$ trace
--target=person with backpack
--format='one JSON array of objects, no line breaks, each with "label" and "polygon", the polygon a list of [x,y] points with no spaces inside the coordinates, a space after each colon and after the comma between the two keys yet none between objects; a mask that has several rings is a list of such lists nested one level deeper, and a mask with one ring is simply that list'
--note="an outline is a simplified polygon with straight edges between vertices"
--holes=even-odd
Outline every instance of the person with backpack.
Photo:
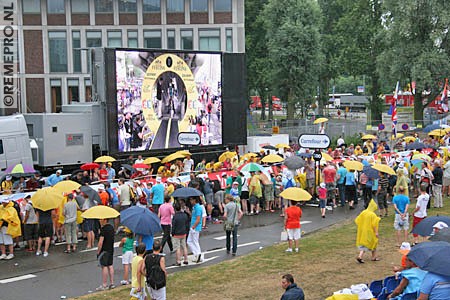
[{"label": "person with backpack", "polygon": [[138,274],[138,282],[142,281],[141,280],[141,274],[145,274],[146,278],[147,288],[148,293],[152,299],[157,300],[166,300],[166,282],[167,272],[165,266],[165,256],[160,255],[161,247],[161,243],[159,240],[155,240],[153,246],[153,253],[146,255],[144,261]]}]

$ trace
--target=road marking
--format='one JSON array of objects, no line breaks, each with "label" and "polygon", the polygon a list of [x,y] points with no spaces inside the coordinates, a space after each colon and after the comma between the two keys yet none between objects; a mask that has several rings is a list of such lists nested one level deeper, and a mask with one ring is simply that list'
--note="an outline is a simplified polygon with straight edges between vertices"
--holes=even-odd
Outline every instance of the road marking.
[{"label": "road marking", "polygon": [[18,281],[29,279],[37,277],[36,275],[30,274],[26,274],[28,275],[19,276],[5,279],[1,280],[0,279],[0,284],[5,284],[13,282]]},{"label": "road marking", "polygon": [[[219,236],[221,237],[216,237],[213,239],[217,240],[221,241],[219,240],[225,240],[226,238],[226,236]],[[237,235],[237,237],[240,237],[240,235]]]},{"label": "road marking", "polygon": [[[79,251],[80,252],[89,252],[98,250],[98,247],[94,247],[92,248]],[[113,246],[115,247],[113,248],[118,248],[120,243],[121,242],[115,242]]]},{"label": "road marking", "polygon": [[311,221],[301,221],[300,224],[302,224],[303,225],[304,224],[308,224],[313,222]]},{"label": "road marking", "polygon": [[[252,242],[241,244],[237,246],[238,248],[257,244],[261,243],[258,241],[254,241],[256,242]],[[208,254],[222,251],[226,250],[225,246],[224,248],[221,248],[209,251],[203,252],[203,254]]]},{"label": "road marking", "polygon": [[219,257],[220,256],[214,256],[210,258],[204,258],[203,261],[202,261],[198,263],[192,261],[194,258],[193,254],[188,256],[188,260],[189,264],[188,265],[184,265],[180,266],[175,265],[171,266],[165,268],[167,269],[180,268],[184,266],[186,266],[199,265],[215,259]]},{"label": "road marking", "polygon": [[169,148],[170,135],[171,125],[172,118],[169,118],[168,121],[166,136],[165,147],[166,149]]}]

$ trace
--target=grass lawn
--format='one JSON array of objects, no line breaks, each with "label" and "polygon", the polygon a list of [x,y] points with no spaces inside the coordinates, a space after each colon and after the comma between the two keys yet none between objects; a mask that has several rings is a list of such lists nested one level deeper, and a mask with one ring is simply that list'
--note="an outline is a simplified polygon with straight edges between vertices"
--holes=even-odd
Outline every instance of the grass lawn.
[{"label": "grass lawn", "polygon": [[[364,265],[357,263],[356,258],[358,251],[355,245],[356,226],[352,220],[347,220],[323,230],[307,235],[301,239],[300,253],[285,253],[286,244],[281,244],[265,248],[248,255],[222,262],[215,265],[182,271],[169,275],[167,289],[167,299],[279,299],[283,292],[280,283],[282,274],[292,273],[297,283],[303,288],[306,298],[316,300],[326,298],[336,291],[354,284],[366,283],[392,275],[392,266],[400,265],[401,255],[397,250],[393,226],[393,209],[390,216],[381,220],[379,230],[380,238],[378,254],[382,261],[372,262],[367,254]],[[114,300],[123,299],[129,299],[129,288],[119,288],[108,292],[103,292],[76,298],[93,300],[106,299]],[[428,209],[428,216],[450,214],[450,204],[447,197],[444,209]]]}]

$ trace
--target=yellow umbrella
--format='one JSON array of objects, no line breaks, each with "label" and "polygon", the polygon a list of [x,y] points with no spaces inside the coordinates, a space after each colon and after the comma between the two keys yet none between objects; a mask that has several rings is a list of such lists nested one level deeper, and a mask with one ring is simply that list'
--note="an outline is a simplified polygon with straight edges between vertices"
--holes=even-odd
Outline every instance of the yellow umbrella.
[{"label": "yellow umbrella", "polygon": [[447,127],[443,130],[448,133],[449,131],[450,133],[450,127]]},{"label": "yellow umbrella", "polygon": [[283,162],[284,160],[283,158],[278,155],[274,154],[270,154],[261,159],[262,162],[267,163],[276,163]]},{"label": "yellow umbrella", "polygon": [[310,193],[305,190],[301,188],[293,187],[291,187],[284,190],[280,193],[280,196],[286,199],[297,201],[309,201],[312,197]]},{"label": "yellow umbrella", "polygon": [[327,153],[323,152],[321,153],[322,155],[322,159],[324,159],[326,161],[331,161],[334,159]]},{"label": "yellow umbrella", "polygon": [[230,159],[236,156],[237,154],[236,152],[232,151],[225,151],[227,152],[223,152],[218,158],[219,162],[223,162],[227,159],[230,158]]},{"label": "yellow umbrella", "polygon": [[213,169],[220,169],[222,166],[222,162],[216,162],[215,164],[214,162]]},{"label": "yellow umbrella", "polygon": [[408,143],[412,141],[413,143],[416,139],[416,138],[411,136],[407,136],[402,139],[406,140],[404,141]]},{"label": "yellow umbrella", "polygon": [[287,144],[283,143],[278,143],[280,144],[276,144],[275,147],[278,148],[289,148],[291,147]]},{"label": "yellow umbrella", "polygon": [[374,139],[378,138],[376,136],[369,134],[367,134],[361,137],[362,140]]},{"label": "yellow umbrella", "polygon": [[345,166],[348,170],[352,170],[361,171],[363,170],[363,164],[361,162],[357,161],[345,161],[344,164],[344,168]]},{"label": "yellow umbrella", "polygon": [[63,200],[63,195],[57,191],[57,190],[52,187],[44,187],[46,188],[39,189],[36,193],[32,195],[31,199],[33,207],[39,209],[43,211],[46,211],[59,207]]},{"label": "yellow umbrella", "polygon": [[120,214],[118,211],[108,206],[100,205],[98,205],[90,208],[81,214],[82,217],[86,219],[109,219],[118,217]]},{"label": "yellow umbrella", "polygon": [[374,165],[373,164],[372,168],[381,172],[386,173],[392,175],[396,175],[395,171],[390,167],[388,165],[382,164],[378,164],[378,163]]},{"label": "yellow umbrella", "polygon": [[101,156],[94,160],[96,161],[93,162],[97,163],[101,163],[112,162],[116,161],[116,159],[110,156]]},{"label": "yellow umbrella", "polygon": [[165,163],[170,162],[174,160],[183,158],[186,156],[184,155],[176,152],[176,153],[171,154],[165,157],[161,162],[161,163]]},{"label": "yellow umbrella", "polygon": [[155,163],[161,162],[161,160],[159,158],[155,157],[150,157],[146,158],[143,162],[145,164],[149,165]]},{"label": "yellow umbrella", "polygon": [[319,118],[314,121],[313,124],[318,124],[323,123],[328,121],[328,119],[323,117],[321,118]]},{"label": "yellow umbrella", "polygon": [[70,180],[65,180],[58,182],[53,188],[58,192],[61,194],[65,193],[69,193],[80,188],[81,186],[80,184],[74,181]]},{"label": "yellow umbrella", "polygon": [[401,138],[405,135],[401,133],[397,133],[394,137],[394,135],[391,136],[391,140],[393,140]]},{"label": "yellow umbrella", "polygon": [[187,156],[187,155],[191,156],[192,155],[189,151],[185,150],[182,150],[175,152],[184,155],[182,156]]},{"label": "yellow umbrella", "polygon": [[258,155],[254,153],[250,152],[248,153],[247,153],[241,156],[241,160],[248,159],[252,157],[257,157]]},{"label": "yellow umbrella", "polygon": [[427,134],[430,136],[442,136],[446,135],[446,131],[442,129],[438,129],[434,130]]}]

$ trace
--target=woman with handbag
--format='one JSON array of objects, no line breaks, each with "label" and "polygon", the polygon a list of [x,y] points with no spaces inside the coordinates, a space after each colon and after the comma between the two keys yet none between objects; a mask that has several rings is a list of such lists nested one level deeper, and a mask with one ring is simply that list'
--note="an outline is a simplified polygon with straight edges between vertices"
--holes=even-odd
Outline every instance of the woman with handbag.
[{"label": "woman with handbag", "polygon": [[239,224],[239,220],[240,220],[243,214],[238,204],[234,200],[233,196],[228,193],[225,197],[225,202],[224,213],[223,217],[225,218],[224,227],[225,232],[226,230],[226,242],[227,254],[229,254],[231,249],[231,234],[233,234],[232,256],[235,256],[237,251],[237,233]]}]

